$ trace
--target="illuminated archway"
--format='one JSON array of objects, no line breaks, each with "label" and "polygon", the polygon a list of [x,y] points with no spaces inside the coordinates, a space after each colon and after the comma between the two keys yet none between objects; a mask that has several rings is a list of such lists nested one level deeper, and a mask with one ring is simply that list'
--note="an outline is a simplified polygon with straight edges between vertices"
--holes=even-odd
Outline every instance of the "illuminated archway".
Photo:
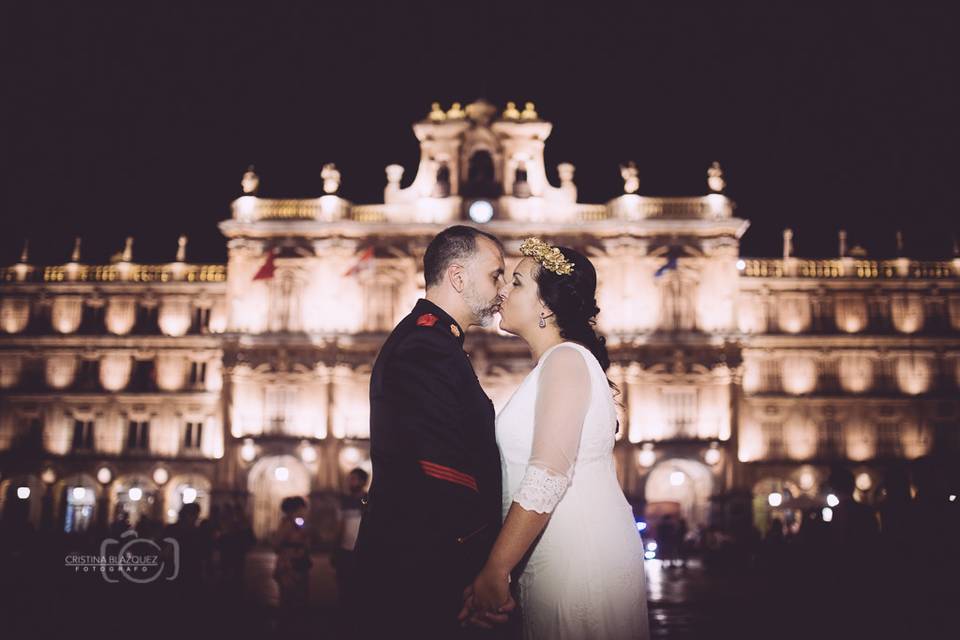
[{"label": "illuminated archway", "polygon": [[253,499],[253,526],[255,534],[260,541],[268,540],[276,528],[281,516],[280,506],[283,499],[292,496],[299,496],[309,500],[310,488],[310,477],[306,468],[300,460],[291,455],[268,456],[258,461],[252,468],[248,477],[248,489]]},{"label": "illuminated archway", "polygon": [[651,470],[645,485],[645,497],[647,504],[672,502],[679,504],[679,515],[685,519],[690,527],[706,525],[709,514],[709,499],[713,489],[713,478],[711,470],[705,465],[693,460],[678,458],[663,460]]}]

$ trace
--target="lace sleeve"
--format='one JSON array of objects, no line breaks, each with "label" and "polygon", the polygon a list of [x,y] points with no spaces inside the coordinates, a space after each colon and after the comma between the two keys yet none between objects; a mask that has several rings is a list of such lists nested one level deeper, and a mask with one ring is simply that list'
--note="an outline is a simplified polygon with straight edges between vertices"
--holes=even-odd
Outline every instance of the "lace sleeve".
[{"label": "lace sleeve", "polygon": [[533,442],[530,462],[513,500],[525,509],[542,513],[552,512],[563,496],[569,484],[590,399],[590,377],[584,357],[574,348],[561,346],[554,349],[544,363],[539,377],[535,409]]}]

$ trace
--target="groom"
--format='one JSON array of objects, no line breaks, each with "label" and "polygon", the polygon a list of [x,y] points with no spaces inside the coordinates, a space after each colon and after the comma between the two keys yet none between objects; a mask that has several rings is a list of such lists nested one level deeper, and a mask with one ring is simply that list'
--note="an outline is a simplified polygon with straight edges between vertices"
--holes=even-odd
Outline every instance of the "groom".
[{"label": "groom", "polygon": [[[364,637],[456,638],[485,632],[475,628],[462,629],[457,620],[465,590],[482,567],[501,525],[501,469],[494,431],[495,409],[480,384],[463,347],[465,329],[473,325],[488,326],[499,308],[499,289],[504,283],[503,247],[495,236],[471,227],[459,225],[446,228],[431,241],[423,258],[426,294],[390,334],[376,358],[370,381],[370,440],[373,477],[356,547],[362,584]],[[504,622],[506,615],[492,621]]]}]

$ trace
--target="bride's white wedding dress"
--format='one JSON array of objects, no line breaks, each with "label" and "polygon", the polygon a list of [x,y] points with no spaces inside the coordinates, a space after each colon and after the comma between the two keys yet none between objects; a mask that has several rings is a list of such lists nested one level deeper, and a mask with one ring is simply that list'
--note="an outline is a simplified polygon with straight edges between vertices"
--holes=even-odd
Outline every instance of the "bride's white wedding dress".
[{"label": "bride's white wedding dress", "polygon": [[643,559],[644,548],[632,512],[617,480],[613,455],[617,417],[612,393],[601,365],[586,346],[567,341],[547,349],[496,418],[496,436],[501,451],[504,518],[514,500],[527,510],[553,514],[531,553],[519,581],[524,636],[527,640],[608,639],[645,639],[649,637]]}]

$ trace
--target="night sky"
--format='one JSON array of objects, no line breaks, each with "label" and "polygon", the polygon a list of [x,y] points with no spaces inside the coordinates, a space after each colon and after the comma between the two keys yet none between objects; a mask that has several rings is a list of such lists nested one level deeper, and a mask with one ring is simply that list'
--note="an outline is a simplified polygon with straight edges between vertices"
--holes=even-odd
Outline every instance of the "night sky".
[{"label": "night sky", "polygon": [[952,234],[960,231],[960,19],[949,3],[832,3],[830,10],[812,9],[810,3],[580,3],[559,9],[554,2],[354,2],[339,3],[127,2],[111,5],[93,2],[5,4],[0,17],[3,65],[0,147],[0,265],[15,262],[24,236],[30,236],[33,263],[65,263],[75,234],[84,236],[84,261],[103,264],[133,234],[136,262],[172,261],[179,233],[190,235],[189,260],[225,262],[226,249],[216,223],[227,217],[245,167],[255,162],[265,197],[319,196],[321,165],[335,161],[343,175],[341,194],[356,203],[382,202],[385,165],[396,162],[406,166],[404,185],[413,179],[419,148],[409,125],[427,114],[431,100],[468,102],[482,95],[501,108],[506,100],[535,100],[540,116],[555,123],[545,154],[552,181],[559,161],[574,162],[581,202],[603,202],[623,192],[618,164],[637,161],[643,195],[699,195],[706,192],[705,171],[712,160],[721,161],[738,214],[753,222],[741,244],[744,256],[779,256],[783,226],[794,227],[796,252],[802,256],[835,256],[838,227],[877,258],[893,254],[895,229],[904,228],[908,255],[925,258],[949,258]]}]

